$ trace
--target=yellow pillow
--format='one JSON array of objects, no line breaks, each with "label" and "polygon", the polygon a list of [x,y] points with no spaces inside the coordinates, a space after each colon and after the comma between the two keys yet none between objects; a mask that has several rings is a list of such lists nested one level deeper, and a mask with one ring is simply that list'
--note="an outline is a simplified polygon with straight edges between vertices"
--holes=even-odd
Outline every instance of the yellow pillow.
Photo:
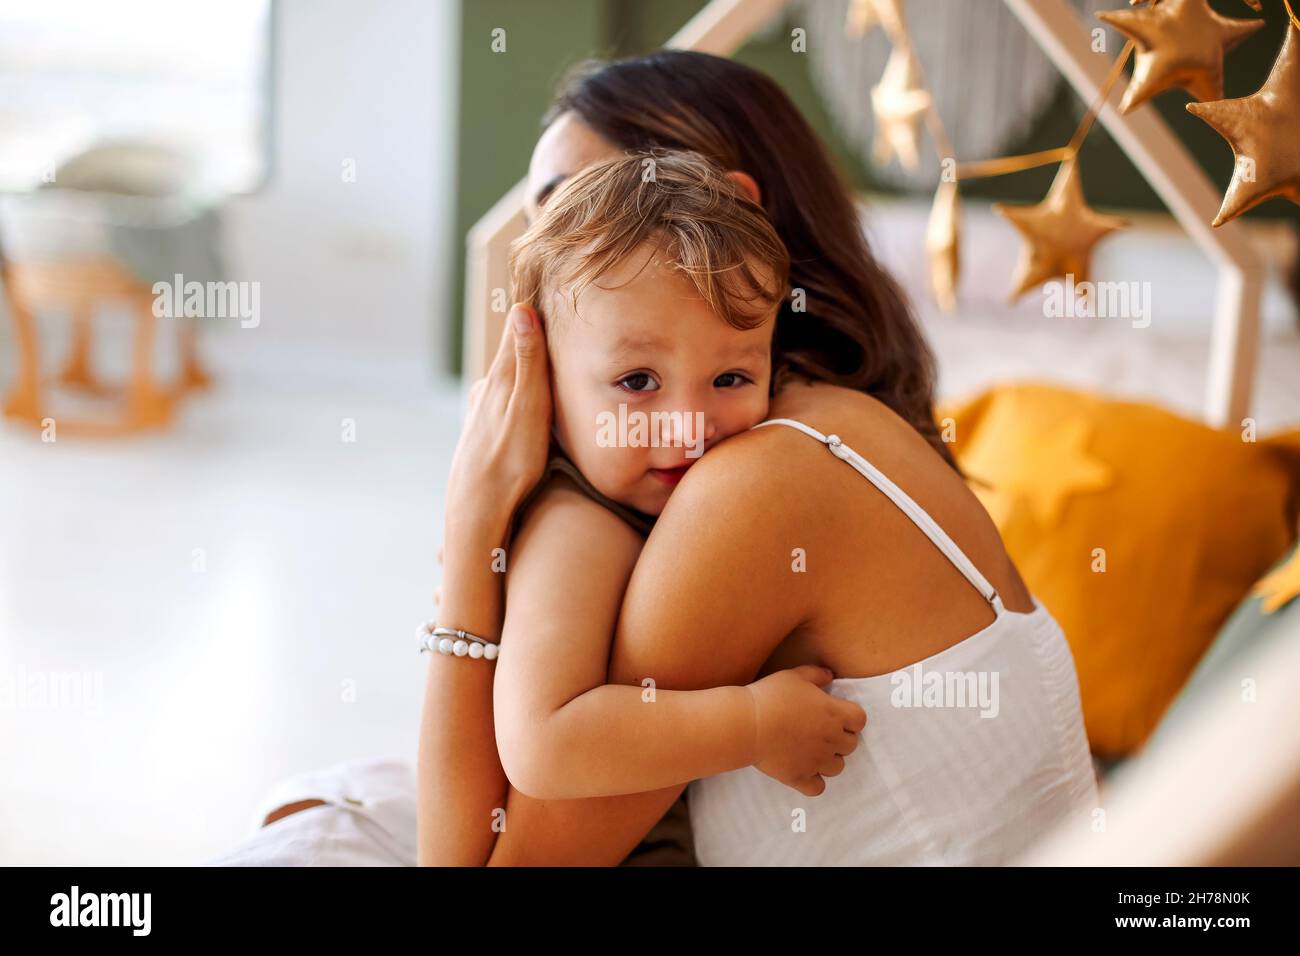
[{"label": "yellow pillow", "polygon": [[1078,674],[1085,721],[1093,752],[1110,760],[1130,753],[1146,739],[1228,616],[1263,572],[1286,551],[1295,536],[1300,483],[1300,432],[1252,442],[1243,430],[1216,430],[1150,405],[1111,399],[1046,384],[1026,383],[996,387],[967,402],[939,407],[937,416],[972,487],[994,519],[1027,585],[1059,621],[1070,643]]}]

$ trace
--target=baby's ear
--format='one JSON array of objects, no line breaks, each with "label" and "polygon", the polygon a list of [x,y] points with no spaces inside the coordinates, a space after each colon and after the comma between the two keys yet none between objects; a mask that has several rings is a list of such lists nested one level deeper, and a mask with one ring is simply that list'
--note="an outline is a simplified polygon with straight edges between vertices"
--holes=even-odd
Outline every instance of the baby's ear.
[{"label": "baby's ear", "polygon": [[735,170],[729,170],[725,175],[734,182],[738,184],[755,204],[763,205],[759,188],[753,177],[743,171]]}]

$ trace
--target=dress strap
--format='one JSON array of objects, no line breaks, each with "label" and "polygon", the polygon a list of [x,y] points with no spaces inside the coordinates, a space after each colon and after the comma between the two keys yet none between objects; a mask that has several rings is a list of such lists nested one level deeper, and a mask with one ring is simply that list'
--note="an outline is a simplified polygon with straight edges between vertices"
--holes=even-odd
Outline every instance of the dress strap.
[{"label": "dress strap", "polygon": [[1004,611],[1003,602],[995,589],[951,538],[926,511],[881,471],[853,450],[834,434],[827,436],[799,421],[785,418],[775,418],[760,423],[754,428],[777,424],[783,424],[794,428],[828,446],[831,453],[847,463],[870,481],[893,501],[927,536],[963,575],[990,603],[1000,617]]}]

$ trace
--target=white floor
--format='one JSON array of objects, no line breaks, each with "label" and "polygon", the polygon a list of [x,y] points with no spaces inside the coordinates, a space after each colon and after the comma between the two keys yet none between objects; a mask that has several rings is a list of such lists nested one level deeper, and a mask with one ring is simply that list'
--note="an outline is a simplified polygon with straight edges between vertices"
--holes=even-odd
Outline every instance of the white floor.
[{"label": "white floor", "polygon": [[[455,385],[426,385],[419,374],[345,364],[314,377],[229,368],[215,391],[189,404],[173,429],[153,437],[119,441],[41,440],[39,434],[0,419],[0,864],[188,864],[230,847],[248,832],[255,803],[277,777],[358,756],[414,757],[423,670],[413,642],[414,626],[432,613],[443,486],[460,415]],[[344,418],[355,420],[355,442],[343,441]]]}]

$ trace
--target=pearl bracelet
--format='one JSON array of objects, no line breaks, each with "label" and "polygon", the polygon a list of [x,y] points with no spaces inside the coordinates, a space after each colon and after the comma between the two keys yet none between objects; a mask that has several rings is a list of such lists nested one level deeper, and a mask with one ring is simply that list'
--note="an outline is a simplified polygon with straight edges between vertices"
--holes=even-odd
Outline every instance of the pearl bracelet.
[{"label": "pearl bracelet", "polygon": [[421,625],[417,630],[417,641],[420,651],[437,651],[444,655],[486,659],[490,661],[498,658],[499,644],[491,642],[483,638],[463,630],[437,626],[435,622],[431,621]]}]

